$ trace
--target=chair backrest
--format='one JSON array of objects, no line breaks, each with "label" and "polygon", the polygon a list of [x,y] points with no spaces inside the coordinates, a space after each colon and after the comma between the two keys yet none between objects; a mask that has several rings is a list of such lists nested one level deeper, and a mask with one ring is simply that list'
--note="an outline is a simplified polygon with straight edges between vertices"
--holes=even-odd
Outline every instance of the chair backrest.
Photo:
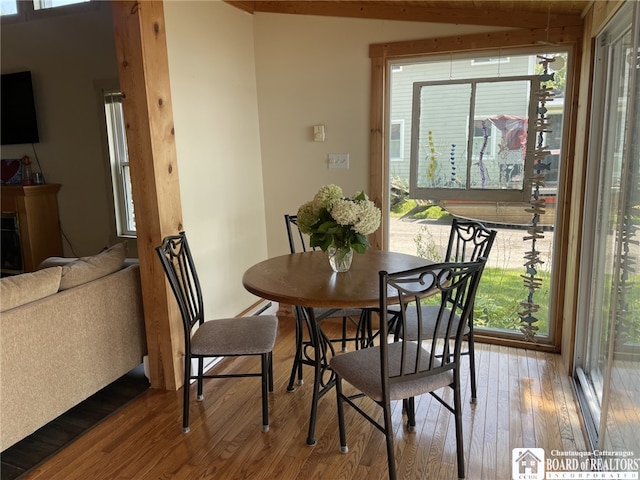
[{"label": "chair backrest", "polygon": [[177,235],[164,237],[162,244],[156,248],[166,275],[178,304],[183,321],[185,332],[185,343],[188,351],[189,349],[191,333],[195,324],[204,322],[203,301],[201,289],[185,232],[181,232]]},{"label": "chair backrest", "polygon": [[290,253],[295,253],[298,251],[306,252],[308,248],[305,239],[305,235],[299,230],[297,220],[297,215],[291,215],[285,214],[284,216],[290,249]]},{"label": "chair backrest", "polygon": [[472,262],[476,261],[481,257],[488,258],[491,249],[497,232],[486,228],[482,223],[475,221],[465,221],[454,218],[452,223],[447,251],[443,261],[448,262]]},{"label": "chair backrest", "polygon": [[[459,363],[465,329],[472,311],[475,294],[486,259],[480,257],[477,262],[441,263],[395,273],[380,272],[379,286],[380,290],[380,311],[387,311],[389,304],[389,297],[398,297],[400,301],[399,320],[402,324],[399,330],[399,342],[381,342],[381,365],[383,365],[382,382],[384,390],[388,396],[388,386],[395,382],[409,381],[456,368]],[[426,300],[438,311],[434,330],[424,331],[422,317],[424,313],[421,303]],[[390,348],[402,348],[401,367],[388,364],[388,353]],[[403,338],[404,332],[409,332],[407,321],[409,317],[417,318],[417,336],[405,342]],[[381,339],[387,338],[388,330],[387,322],[381,322]],[[433,335],[433,331],[447,333],[443,336]],[[453,342],[442,341],[442,338],[452,338]]]}]

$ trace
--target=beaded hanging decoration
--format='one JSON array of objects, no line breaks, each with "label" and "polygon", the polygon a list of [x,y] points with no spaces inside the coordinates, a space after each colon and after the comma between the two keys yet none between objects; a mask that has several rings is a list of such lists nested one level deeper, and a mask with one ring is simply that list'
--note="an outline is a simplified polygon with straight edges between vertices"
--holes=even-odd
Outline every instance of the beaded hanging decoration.
[{"label": "beaded hanging decoration", "polygon": [[530,180],[532,195],[528,206],[525,211],[532,214],[532,219],[523,240],[531,242],[531,248],[524,256],[526,273],[521,275],[528,293],[526,299],[520,302],[520,309],[518,314],[520,318],[520,330],[524,335],[526,340],[532,342],[539,328],[537,324],[539,319],[535,316],[540,307],[534,300],[535,291],[542,287],[542,279],[537,276],[539,266],[544,263],[540,257],[540,251],[536,250],[536,242],[544,237],[543,227],[539,225],[540,216],[545,213],[545,199],[540,196],[540,188],[545,186],[543,170],[550,170],[550,164],[543,161],[551,154],[549,147],[545,143],[545,134],[551,132],[547,115],[546,103],[554,98],[552,90],[544,83],[554,80],[554,74],[549,72],[549,64],[556,59],[552,57],[538,56],[543,67],[543,73],[539,75],[540,87],[537,93],[538,106],[537,111],[537,116],[534,126],[537,137],[534,159],[533,174]]}]

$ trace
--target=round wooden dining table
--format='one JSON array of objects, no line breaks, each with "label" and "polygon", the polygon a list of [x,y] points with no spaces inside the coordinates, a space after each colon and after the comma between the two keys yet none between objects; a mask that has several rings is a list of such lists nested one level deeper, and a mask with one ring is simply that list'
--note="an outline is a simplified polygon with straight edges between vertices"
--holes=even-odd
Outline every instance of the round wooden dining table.
[{"label": "round wooden dining table", "polygon": [[[354,254],[352,265],[349,271],[340,273],[332,272],[326,253],[318,250],[289,254],[268,259],[249,268],[244,274],[242,282],[246,290],[262,298],[294,306],[296,315],[297,327],[305,323],[309,331],[310,343],[314,350],[314,355],[301,362],[314,367],[314,386],[307,442],[310,446],[315,444],[315,428],[318,400],[335,384],[333,376],[328,365],[327,349],[333,349],[324,335],[314,314],[314,308],[344,309],[349,308],[363,309],[363,312],[379,307],[379,271],[385,271],[391,273],[424,266],[432,263],[426,259],[401,253],[368,249],[365,254]],[[327,372],[331,373],[329,381],[324,381]],[[292,372],[290,387],[293,382],[294,372]],[[296,351],[298,362],[300,351]]]}]

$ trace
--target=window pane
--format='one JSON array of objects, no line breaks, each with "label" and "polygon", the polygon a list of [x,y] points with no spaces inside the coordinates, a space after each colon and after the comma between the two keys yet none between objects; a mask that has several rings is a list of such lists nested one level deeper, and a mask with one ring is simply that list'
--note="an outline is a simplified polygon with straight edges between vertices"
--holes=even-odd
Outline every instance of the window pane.
[{"label": "window pane", "polygon": [[[477,296],[474,322],[483,335],[516,339],[522,337],[523,318],[538,328],[534,335],[542,343],[554,343],[556,311],[553,283],[559,276],[554,268],[555,246],[554,239],[556,191],[563,146],[564,75],[559,75],[551,86],[541,80],[544,68],[538,68],[539,56],[528,52],[514,54],[507,61],[492,65],[490,59],[470,65],[470,58],[446,56],[420,59],[410,64],[402,63],[403,71],[392,74],[388,97],[390,117],[394,122],[404,118],[411,152],[405,152],[405,158],[388,163],[392,186],[389,191],[391,202],[389,225],[389,249],[440,261],[447,247],[451,216],[478,220],[499,231]],[[541,85],[559,95],[542,103]],[[530,288],[533,259],[536,272],[535,281],[540,287]],[[429,167],[433,172],[433,187],[426,186]],[[552,62],[548,68],[563,69],[561,62]],[[567,61],[567,53],[543,55],[549,57],[562,56]],[[402,186],[407,184],[411,185],[408,194]],[[523,230],[523,226],[529,227],[533,233]],[[394,218],[395,210],[403,217]],[[451,178],[455,166],[455,183]]]},{"label": "window pane", "polygon": [[124,197],[126,208],[124,213],[125,217],[125,222],[127,231],[132,232],[136,231],[134,204],[133,199],[129,164],[122,166],[123,177]]},{"label": "window pane", "polygon": [[471,96],[471,84],[437,84],[425,86],[420,89],[420,101],[416,151],[416,167],[415,178],[418,188],[467,188],[467,162],[466,158],[469,116]]},{"label": "window pane", "polygon": [[106,92],[104,96],[107,133],[115,210],[118,236],[135,236],[136,230],[134,207],[130,175],[128,153],[122,103],[122,94],[118,92]]},{"label": "window pane", "polygon": [[590,438],[596,448],[611,451],[638,451],[640,447],[638,432],[639,393],[640,367],[640,292],[638,233],[640,229],[640,219],[638,215],[640,184],[640,110],[634,107],[640,104],[640,80],[633,61],[640,50],[632,22],[631,8],[621,8],[612,22],[594,41],[598,48],[595,52],[593,114],[590,134],[591,142],[588,162],[584,226],[584,243],[591,248],[584,249],[581,261],[581,281],[576,330],[577,382],[586,423],[595,426]]},{"label": "window pane", "polygon": [[[524,178],[523,174],[527,140],[529,81],[510,81],[504,82],[478,83],[476,92],[474,109],[475,115],[481,117],[481,134],[482,142],[474,142],[472,154],[471,183],[471,188],[490,189],[509,189],[522,190]],[[494,155],[491,134],[496,129],[494,138],[496,150]]]},{"label": "window pane", "polygon": [[70,5],[82,3],[87,3],[91,0],[33,0],[34,9],[37,10],[45,9],[49,8],[53,8]]},{"label": "window pane", "polygon": [[13,15],[18,13],[17,0],[0,0],[0,16],[9,15]]},{"label": "window pane", "polygon": [[402,160],[403,156],[404,128],[404,121],[393,121],[390,126],[389,151],[389,158],[392,160]]},{"label": "window pane", "polygon": [[474,152],[478,152],[483,151],[485,158],[489,157],[493,158],[495,151],[495,145],[494,145],[496,137],[495,126],[486,117],[481,119],[476,119],[474,123],[473,142],[472,147]]},{"label": "window pane", "polygon": [[510,59],[509,57],[483,57],[485,58],[480,58],[472,59],[471,61],[471,65],[483,65],[492,64],[507,63],[511,60]]}]

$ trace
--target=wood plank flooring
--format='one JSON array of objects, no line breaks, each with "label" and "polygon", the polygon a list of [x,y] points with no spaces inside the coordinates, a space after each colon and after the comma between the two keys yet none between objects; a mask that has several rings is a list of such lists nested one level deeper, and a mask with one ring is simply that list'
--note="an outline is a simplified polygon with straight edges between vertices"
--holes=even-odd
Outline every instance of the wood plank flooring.
[{"label": "wood plank flooring", "polygon": [[[294,349],[294,329],[292,319],[282,318],[274,356],[275,390],[270,397],[270,432],[261,432],[260,395],[259,381],[251,378],[212,380],[205,383],[205,401],[191,403],[191,433],[181,433],[181,392],[148,390],[42,465],[25,475],[24,479],[71,480],[190,478],[205,479],[308,480],[317,478],[375,480],[387,478],[385,437],[350,408],[346,408],[349,454],[340,454],[339,448],[335,395],[332,391],[320,400],[316,434],[317,446],[306,446],[311,387],[311,369],[305,369],[306,382],[291,393],[286,390]],[[469,382],[464,378],[463,424],[467,479],[511,479],[511,449],[518,447],[538,447],[547,450],[587,450],[570,380],[562,371],[560,357],[554,354],[521,350],[500,346],[480,344],[476,347],[478,375],[478,399],[476,405],[469,403]],[[396,431],[396,457],[400,479],[457,479],[453,417],[430,396],[426,395],[416,399],[417,433],[409,433],[403,423],[401,404],[395,404],[393,414]],[[258,359],[225,359],[216,367],[229,372],[258,367]],[[379,415],[377,406],[370,402],[365,406],[369,412]],[[326,329],[340,328],[330,320],[324,323]]]}]

